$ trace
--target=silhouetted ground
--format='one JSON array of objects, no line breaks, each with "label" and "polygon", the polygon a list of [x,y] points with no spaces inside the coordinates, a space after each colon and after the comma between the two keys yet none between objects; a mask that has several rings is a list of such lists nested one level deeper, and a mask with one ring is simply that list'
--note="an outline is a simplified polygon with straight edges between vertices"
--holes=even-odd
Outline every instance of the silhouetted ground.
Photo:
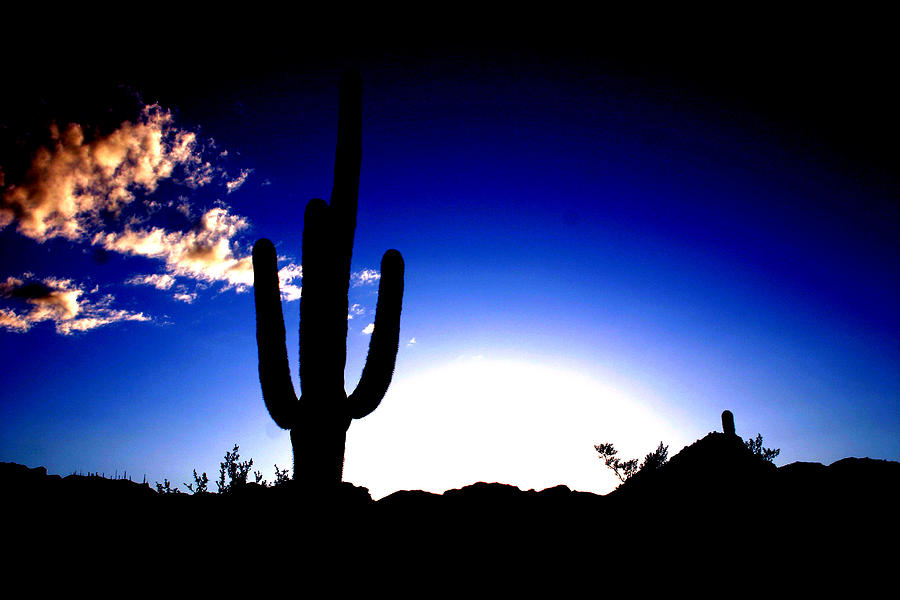
[{"label": "silhouetted ground", "polygon": [[[436,585],[442,577],[457,584],[481,577],[521,586],[532,580],[597,580],[598,585],[613,582],[664,588],[663,572],[681,582],[729,581],[729,573],[770,577],[776,572],[801,579],[815,573],[819,584],[831,568],[845,569],[896,554],[897,514],[900,462],[848,457],[830,465],[795,463],[779,468],[752,455],[737,436],[713,432],[680,452],[656,472],[639,474],[606,496],[572,491],[563,486],[533,492],[498,483],[478,483],[441,494],[401,490],[374,503],[366,489],[345,483],[333,493],[316,498],[291,485],[267,488],[251,484],[230,494],[159,494],[147,485],[92,476],[59,476],[11,463],[0,463],[1,496],[7,501],[6,545],[13,549],[14,564],[42,565],[50,572],[60,565],[92,565],[98,573],[136,565],[152,565],[155,573],[189,577],[214,570],[224,582],[245,571],[236,581],[287,587],[297,576],[347,579],[342,585],[386,577],[417,585]],[[266,570],[250,577],[250,564]],[[877,572],[859,575],[868,582]]]}]

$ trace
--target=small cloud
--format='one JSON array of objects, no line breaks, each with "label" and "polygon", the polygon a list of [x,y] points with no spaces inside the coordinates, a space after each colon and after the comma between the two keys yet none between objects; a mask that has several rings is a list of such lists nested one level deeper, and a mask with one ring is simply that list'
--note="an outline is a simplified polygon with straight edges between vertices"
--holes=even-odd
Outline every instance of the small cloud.
[{"label": "small cloud", "polygon": [[148,285],[160,290],[168,290],[175,284],[175,278],[167,274],[150,274],[148,275],[137,275],[126,280],[125,284],[136,285]]},{"label": "small cloud", "polygon": [[111,308],[114,298],[110,293],[95,299],[93,290],[85,295],[85,290],[70,279],[48,277],[37,281],[29,272],[21,278],[10,277],[4,282],[0,282],[0,296],[9,306],[0,307],[0,326],[10,331],[26,332],[35,324],[46,321],[54,323],[57,333],[67,335],[76,332],[82,332],[120,321],[151,321],[144,313]]},{"label": "small cloud", "polygon": [[206,185],[212,182],[216,174],[217,170],[209,161],[202,161],[198,157],[190,170],[180,182],[193,190]]},{"label": "small cloud", "polygon": [[253,169],[242,169],[240,173],[236,178],[225,183],[227,190],[227,194],[230,194],[235,191],[242,186]]},{"label": "small cloud", "polygon": [[186,218],[191,219],[192,217],[191,205],[187,197],[180,195],[177,200],[170,203],[170,206],[173,206],[179,213],[183,214]]},{"label": "small cloud", "polygon": [[300,299],[302,291],[302,287],[292,282],[302,280],[302,266],[294,263],[290,263],[279,270],[279,285],[282,301],[292,301]]},{"label": "small cloud", "polygon": [[173,298],[178,301],[184,302],[190,304],[196,299],[197,295],[195,292],[191,293],[183,292],[173,294]]},{"label": "small cloud", "polygon": [[414,337],[410,339],[407,344],[408,347],[417,344],[416,338]]},{"label": "small cloud", "polygon": [[353,287],[356,287],[373,283],[379,280],[381,276],[378,271],[371,269],[364,269],[364,270],[351,274],[351,282]]},{"label": "small cloud", "polygon": [[369,335],[373,333],[374,331],[374,323],[371,323],[365,327],[362,331],[361,333],[365,335]]},{"label": "small cloud", "polygon": [[349,307],[348,321],[352,319],[356,316],[361,316],[366,313],[365,309],[361,304],[355,303]]}]

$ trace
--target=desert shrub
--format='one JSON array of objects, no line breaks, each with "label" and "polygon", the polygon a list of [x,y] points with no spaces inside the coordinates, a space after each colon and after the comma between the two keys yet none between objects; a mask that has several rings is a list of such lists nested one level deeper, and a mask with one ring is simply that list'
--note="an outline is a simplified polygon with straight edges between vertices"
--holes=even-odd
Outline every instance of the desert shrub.
[{"label": "desert shrub", "polygon": [[283,485],[292,480],[289,474],[287,469],[280,470],[276,464],[274,464],[276,478],[272,485],[275,487]]},{"label": "desert shrub", "polygon": [[645,457],[643,462],[637,472],[643,472],[652,471],[664,465],[668,459],[668,447],[661,442],[655,451],[648,453]]},{"label": "desert shrub", "polygon": [[157,492],[161,494],[180,494],[181,492],[177,487],[173,488],[170,483],[168,479],[164,479],[164,481],[161,485],[158,481],[156,484]]},{"label": "desert shrub", "polygon": [[254,482],[258,485],[265,487],[269,487],[268,483],[263,478],[263,474],[259,471],[254,471]]},{"label": "desert shrub", "polygon": [[780,449],[771,449],[763,447],[763,439],[761,434],[758,434],[755,439],[749,438],[744,442],[748,449],[755,455],[768,462],[774,462],[774,458],[780,454]]},{"label": "desert shrub", "polygon": [[233,450],[225,454],[224,460],[220,465],[220,476],[216,483],[219,493],[228,493],[245,486],[253,463],[252,459],[242,462],[240,461],[239,446],[235,444]]},{"label": "desert shrub", "polygon": [[626,461],[623,461],[616,456],[618,452],[612,443],[602,443],[594,446],[600,457],[605,463],[614,473],[620,481],[624,482],[638,471],[638,460],[634,459]]},{"label": "desert shrub", "polygon": [[[220,464],[219,477],[216,483],[218,493],[228,493],[247,484],[254,460],[240,461],[239,447],[236,443],[232,450],[225,453],[224,460]],[[254,483],[262,487],[275,487],[288,483],[291,479],[288,469],[279,469],[275,463],[275,481],[271,483],[267,482],[260,471],[253,471]],[[209,481],[206,471],[199,476],[195,468],[193,472],[194,483],[182,483],[191,494],[208,493],[208,485]],[[164,480],[164,484],[156,483],[158,493],[181,493],[177,488],[173,488],[168,480]]]},{"label": "desert shrub", "polygon": [[617,451],[612,443],[602,443],[594,446],[606,466],[611,469],[620,481],[624,482],[641,472],[645,473],[656,470],[665,464],[668,459],[668,447],[661,442],[655,451],[648,453],[639,465],[638,459],[623,461],[617,457]]},{"label": "desert shrub", "polygon": [[[203,473],[202,476],[198,476],[196,469],[193,469],[193,476],[195,481],[193,484],[183,483],[183,484],[192,494],[207,493],[208,479],[206,472]],[[196,490],[194,487],[196,484]]]}]

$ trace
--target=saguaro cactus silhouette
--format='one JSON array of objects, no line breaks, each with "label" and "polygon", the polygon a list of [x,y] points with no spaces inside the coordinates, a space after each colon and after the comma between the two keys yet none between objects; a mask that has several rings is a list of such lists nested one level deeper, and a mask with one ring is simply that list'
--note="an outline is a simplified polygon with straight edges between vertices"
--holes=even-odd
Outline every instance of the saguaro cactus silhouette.
[{"label": "saguaro cactus silhouette", "polygon": [[301,396],[298,400],[291,381],[286,348],[275,247],[267,238],[257,241],[253,250],[253,262],[260,380],[265,404],[276,425],[290,430],[294,456],[294,479],[314,487],[325,487],[339,483],[342,479],[346,433],[352,419],[359,419],[371,413],[383,399],[392,378],[398,347],[403,288],[404,262],[398,250],[388,250],[383,256],[374,328],[364,369],[357,387],[348,397],[344,387],[349,286],[352,250],[355,235],[361,155],[361,81],[358,73],[348,71],[340,78],[338,136],[335,157],[334,178],[330,204],[320,199],[312,199],[305,208],[302,249],[303,274],[299,332]]},{"label": "saguaro cactus silhouette", "polygon": [[735,427],[733,413],[729,410],[725,410],[721,415],[724,434],[734,436],[735,434]]}]

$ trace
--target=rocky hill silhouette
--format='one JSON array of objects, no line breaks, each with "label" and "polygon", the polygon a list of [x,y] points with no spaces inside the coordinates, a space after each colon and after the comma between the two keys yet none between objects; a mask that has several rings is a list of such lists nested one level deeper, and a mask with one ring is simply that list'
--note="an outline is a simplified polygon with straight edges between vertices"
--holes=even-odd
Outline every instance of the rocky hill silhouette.
[{"label": "rocky hill silhouette", "polygon": [[245,549],[287,557],[305,557],[326,571],[337,567],[322,557],[342,555],[341,564],[379,572],[396,568],[397,561],[430,569],[460,561],[503,569],[525,564],[539,564],[548,569],[599,569],[598,561],[644,561],[666,548],[670,554],[665,563],[701,561],[703,565],[757,565],[782,560],[833,558],[835,552],[876,552],[875,540],[898,532],[897,500],[900,489],[900,462],[851,457],[829,464],[798,462],[778,468],[754,455],[737,436],[714,432],[683,449],[658,470],[634,476],[607,496],[571,490],[564,485],[536,491],[499,483],[480,482],[439,494],[415,490],[397,492],[374,502],[366,489],[347,483],[318,495],[292,482],[272,488],[249,483],[226,494],[165,494],[133,481],[81,475],[60,476],[14,463],[0,463],[0,488],[7,505],[8,535],[14,546],[37,556],[51,548],[68,556],[93,556],[100,560],[190,558],[194,551],[225,553]]}]

